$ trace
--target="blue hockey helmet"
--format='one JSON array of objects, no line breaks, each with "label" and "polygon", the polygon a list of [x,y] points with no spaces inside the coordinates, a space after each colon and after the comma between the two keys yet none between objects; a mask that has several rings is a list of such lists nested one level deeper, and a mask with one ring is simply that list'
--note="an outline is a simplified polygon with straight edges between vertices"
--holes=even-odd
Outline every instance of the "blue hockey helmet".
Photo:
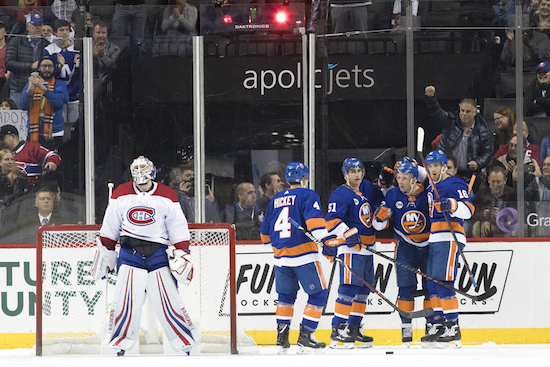
[{"label": "blue hockey helmet", "polygon": [[397,167],[396,171],[399,173],[409,174],[412,178],[414,177],[417,181],[419,176],[418,169],[418,165],[416,162],[406,161],[402,161]]},{"label": "blue hockey helmet", "polygon": [[442,163],[442,165],[447,165],[448,160],[446,154],[440,149],[438,150],[434,150],[427,154],[425,161],[426,165],[432,163]]},{"label": "blue hockey helmet", "polygon": [[287,166],[285,172],[285,178],[288,183],[299,183],[302,181],[302,177],[304,177],[304,175],[309,182],[309,171],[307,167],[303,163],[299,162],[290,162]]},{"label": "blue hockey helmet", "polygon": [[352,168],[360,168],[365,172],[364,166],[362,162],[359,160],[355,158],[348,158],[344,160],[344,161],[341,169],[344,176],[345,177],[346,177],[348,170]]},{"label": "blue hockey helmet", "polygon": [[410,157],[406,156],[402,158],[398,161],[398,165],[399,164],[406,162],[410,162],[418,164],[416,163],[418,162],[414,159]]}]

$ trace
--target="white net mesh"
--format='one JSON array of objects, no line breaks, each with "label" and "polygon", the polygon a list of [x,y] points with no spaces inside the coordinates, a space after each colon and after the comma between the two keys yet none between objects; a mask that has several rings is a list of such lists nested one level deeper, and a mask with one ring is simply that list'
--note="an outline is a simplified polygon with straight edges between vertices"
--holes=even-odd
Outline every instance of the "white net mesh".
[{"label": "white net mesh", "polygon": [[[76,226],[68,230],[57,230],[53,228],[42,233],[42,268],[43,286],[42,343],[45,349],[49,346],[58,353],[67,353],[82,349],[88,353],[93,353],[93,348],[81,348],[82,344],[99,345],[106,321],[116,282],[116,275],[110,275],[108,288],[106,280],[94,282],[90,273],[95,252],[95,239],[99,232],[96,226]],[[194,279],[188,287],[180,286],[180,293],[190,316],[201,332],[202,350],[229,352],[230,348],[231,322],[230,296],[233,291],[229,282],[231,232],[225,227],[220,228],[204,225],[195,225],[190,229],[192,262],[194,266]],[[146,320],[148,312],[144,310],[140,329],[144,335],[149,328],[155,330],[159,323]],[[246,345],[254,345],[243,332],[239,340]],[[216,344],[211,349],[208,344]]]}]

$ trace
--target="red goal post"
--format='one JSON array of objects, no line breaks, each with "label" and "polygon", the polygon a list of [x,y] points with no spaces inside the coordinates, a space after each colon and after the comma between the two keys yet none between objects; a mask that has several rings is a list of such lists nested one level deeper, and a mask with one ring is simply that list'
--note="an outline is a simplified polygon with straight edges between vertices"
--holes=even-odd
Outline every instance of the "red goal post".
[{"label": "red goal post", "polygon": [[[37,230],[36,263],[36,355],[59,353],[80,353],[89,354],[102,353],[101,338],[107,318],[105,316],[108,311],[116,280],[116,275],[112,276],[108,280],[92,281],[91,270],[100,225],[45,225]],[[209,343],[226,344],[228,348],[214,348],[234,354],[238,353],[237,326],[235,257],[235,227],[227,223],[206,223],[204,224],[189,224],[192,260],[194,268],[194,277],[189,287],[180,286],[180,293],[192,319],[201,332],[202,348]]]}]

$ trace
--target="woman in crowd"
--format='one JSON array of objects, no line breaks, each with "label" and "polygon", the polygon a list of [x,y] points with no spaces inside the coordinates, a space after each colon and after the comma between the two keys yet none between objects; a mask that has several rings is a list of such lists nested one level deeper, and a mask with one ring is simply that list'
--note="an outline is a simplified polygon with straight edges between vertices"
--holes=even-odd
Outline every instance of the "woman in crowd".
[{"label": "woman in crowd", "polygon": [[494,151],[497,151],[502,145],[507,145],[509,141],[513,134],[513,128],[516,122],[515,112],[509,107],[505,106],[501,106],[495,110],[493,115],[496,128],[494,139],[495,148]]},{"label": "woman in crowd", "polygon": [[14,158],[14,153],[7,149],[2,149],[0,152],[0,204],[5,207],[9,205],[14,199],[26,193],[28,184],[28,180],[24,172],[17,168]]}]

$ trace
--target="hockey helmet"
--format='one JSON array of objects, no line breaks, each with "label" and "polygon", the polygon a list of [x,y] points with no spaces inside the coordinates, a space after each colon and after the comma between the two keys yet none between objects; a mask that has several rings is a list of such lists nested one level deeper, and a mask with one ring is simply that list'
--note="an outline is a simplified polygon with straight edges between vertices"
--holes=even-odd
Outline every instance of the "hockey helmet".
[{"label": "hockey helmet", "polygon": [[427,154],[425,161],[426,165],[432,163],[442,163],[443,166],[447,165],[448,160],[446,154],[440,149],[438,150],[434,150]]},{"label": "hockey helmet", "polygon": [[348,158],[343,161],[342,168],[341,168],[344,178],[347,176],[347,172],[352,168],[361,168],[365,173],[365,169],[363,163],[359,160],[355,158]]},{"label": "hockey helmet", "polygon": [[405,161],[400,163],[397,167],[397,173],[401,173],[408,174],[412,177],[410,178],[415,178],[417,181],[419,176],[418,169],[418,167],[417,163],[409,161]]},{"label": "hockey helmet", "polygon": [[304,175],[309,182],[309,171],[307,167],[303,163],[299,162],[290,162],[287,166],[285,172],[285,177],[288,183],[300,183]]},{"label": "hockey helmet", "polygon": [[130,170],[133,178],[133,181],[137,184],[145,184],[150,180],[154,180],[156,177],[156,169],[154,165],[150,160],[143,156],[139,156],[139,157],[135,159],[130,166]]}]

